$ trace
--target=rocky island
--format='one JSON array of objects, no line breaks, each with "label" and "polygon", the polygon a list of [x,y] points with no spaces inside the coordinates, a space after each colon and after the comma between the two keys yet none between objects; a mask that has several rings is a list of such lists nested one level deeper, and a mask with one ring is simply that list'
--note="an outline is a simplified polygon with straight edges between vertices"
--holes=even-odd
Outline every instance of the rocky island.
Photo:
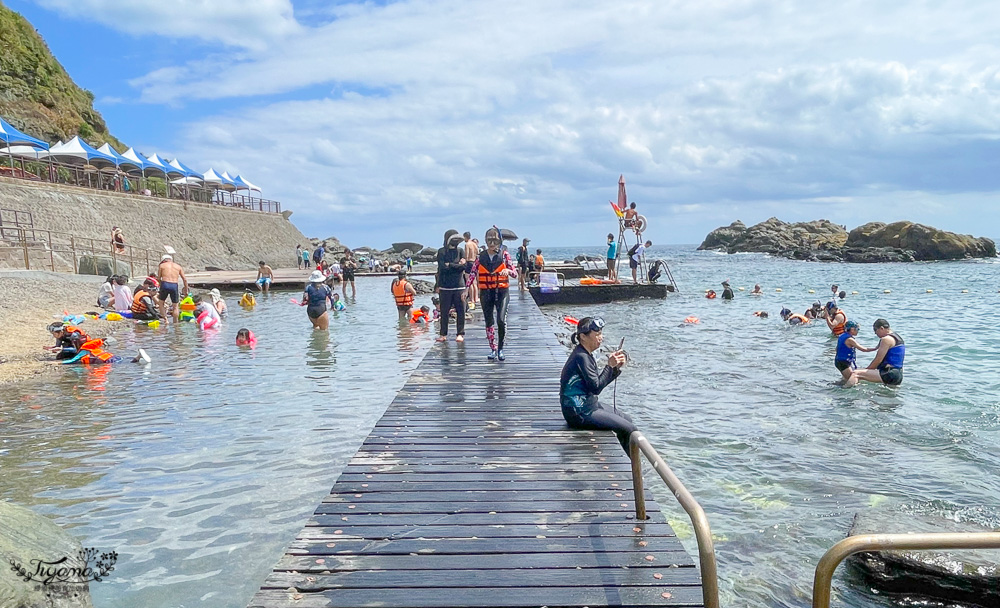
[{"label": "rocky island", "polygon": [[989,238],[956,234],[913,222],[903,221],[887,224],[880,222],[870,222],[848,232],[847,228],[827,220],[793,223],[786,223],[774,217],[748,228],[740,220],[710,232],[697,250],[717,250],[729,253],[748,252],[766,253],[791,259],[814,261],[867,263],[884,262],[903,262],[997,257],[996,244]]}]

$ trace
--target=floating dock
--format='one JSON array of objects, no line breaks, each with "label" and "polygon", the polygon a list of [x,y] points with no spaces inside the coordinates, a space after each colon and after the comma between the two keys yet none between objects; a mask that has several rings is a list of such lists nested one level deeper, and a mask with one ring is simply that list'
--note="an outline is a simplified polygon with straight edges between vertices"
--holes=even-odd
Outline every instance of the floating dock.
[{"label": "floating dock", "polygon": [[[206,271],[186,273],[191,288],[201,289],[240,290],[247,288],[256,290],[257,270],[251,271]],[[304,288],[313,269],[308,270],[286,269],[274,269],[271,289],[294,289],[299,290]],[[356,278],[379,276],[397,276],[396,273],[379,273],[357,272]],[[434,277],[434,272],[418,272],[407,274],[411,277]]]},{"label": "floating dock", "polygon": [[703,606],[700,573],[647,492],[648,520],[635,520],[630,463],[612,432],[569,430],[561,416],[558,395],[560,371],[568,353],[557,341],[548,322],[531,300],[515,291],[511,293],[506,362],[487,361],[488,348],[481,322],[467,323],[467,342],[435,344],[414,372],[250,603],[250,608],[382,606],[386,607]]},{"label": "floating dock", "polygon": [[580,285],[576,283],[567,283],[559,286],[559,291],[545,292],[539,286],[529,287],[529,291],[534,300],[539,306],[550,305],[583,304],[592,304],[607,303],[644,298],[651,298],[662,299],[667,297],[668,292],[673,291],[672,286],[662,283],[652,284],[642,283],[638,284],[626,283],[614,284]]}]

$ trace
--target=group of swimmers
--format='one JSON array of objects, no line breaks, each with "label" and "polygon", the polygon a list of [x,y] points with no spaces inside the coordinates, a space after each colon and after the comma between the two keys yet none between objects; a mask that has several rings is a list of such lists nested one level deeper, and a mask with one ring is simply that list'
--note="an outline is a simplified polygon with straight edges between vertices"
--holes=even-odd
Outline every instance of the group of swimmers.
[{"label": "group of swimmers", "polygon": [[[835,368],[842,374],[842,387],[852,387],[862,380],[892,386],[901,385],[903,377],[903,363],[905,356],[905,344],[903,339],[891,329],[888,321],[883,318],[876,319],[873,324],[873,331],[879,339],[878,346],[866,347],[860,344],[856,339],[860,329],[858,322],[848,320],[846,313],[837,303],[836,299],[846,297],[846,292],[839,290],[839,286],[834,284],[831,288],[834,298],[823,307],[817,302],[803,314],[796,314],[786,307],[781,308],[780,317],[791,325],[805,325],[818,318],[823,318],[831,332],[837,339],[837,345],[834,361]],[[876,353],[871,362],[864,368],[858,369],[856,357],[857,350]],[[757,316],[767,316],[759,311],[754,313]]]}]

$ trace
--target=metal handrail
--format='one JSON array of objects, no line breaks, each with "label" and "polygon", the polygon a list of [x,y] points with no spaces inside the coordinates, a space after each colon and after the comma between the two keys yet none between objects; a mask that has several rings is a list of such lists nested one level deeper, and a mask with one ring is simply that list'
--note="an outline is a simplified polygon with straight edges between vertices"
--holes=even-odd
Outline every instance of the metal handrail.
[{"label": "metal handrail", "polygon": [[1000,533],[989,532],[987,533],[929,533],[907,534],[875,534],[851,536],[837,543],[826,552],[818,563],[815,571],[812,608],[829,608],[833,573],[839,564],[850,555],[861,552],[872,551],[902,549],[914,550],[1000,548]]},{"label": "metal handrail", "polygon": [[703,601],[705,608],[719,608],[718,577],[716,559],[709,522],[703,509],[639,430],[631,432],[629,439],[629,456],[631,461],[636,517],[641,520],[647,519],[644,496],[644,492],[640,454],[644,455],[690,517],[697,541],[702,579]]},{"label": "metal handrail", "polygon": [[[145,272],[149,273],[159,260],[159,252],[127,244],[125,252],[118,252],[114,244],[107,240],[76,236],[70,233],[36,228],[27,229],[16,226],[0,226],[0,238],[5,231],[14,231],[18,236],[19,245],[24,249],[25,269],[30,270],[27,232],[31,233],[31,240],[43,243],[47,246],[49,257],[48,269],[57,273],[55,258],[56,253],[68,253],[72,255],[73,261],[72,273],[78,272],[78,250],[83,253],[88,252],[93,256],[106,253],[110,256],[116,269],[119,259],[130,265],[129,276],[135,276],[136,264],[145,265]],[[57,244],[55,236],[60,237],[63,242]]]}]

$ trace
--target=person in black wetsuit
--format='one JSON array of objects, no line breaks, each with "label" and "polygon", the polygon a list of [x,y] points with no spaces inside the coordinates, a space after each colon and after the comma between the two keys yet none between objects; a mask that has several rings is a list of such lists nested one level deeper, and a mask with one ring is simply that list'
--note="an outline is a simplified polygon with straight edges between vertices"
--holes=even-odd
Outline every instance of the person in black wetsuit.
[{"label": "person in black wetsuit", "polygon": [[729,284],[728,280],[722,282],[723,290],[722,295],[722,299],[727,300],[734,300],[734,293]]},{"label": "person in black wetsuit", "polygon": [[562,370],[560,381],[560,398],[562,413],[569,426],[576,429],[612,430],[627,453],[630,434],[637,429],[629,416],[605,409],[598,403],[598,396],[604,388],[619,376],[627,358],[623,351],[617,351],[608,356],[608,364],[600,371],[592,354],[599,348],[603,340],[604,321],[599,318],[585,317],[578,322],[577,330],[572,337],[572,343],[577,344]]}]

